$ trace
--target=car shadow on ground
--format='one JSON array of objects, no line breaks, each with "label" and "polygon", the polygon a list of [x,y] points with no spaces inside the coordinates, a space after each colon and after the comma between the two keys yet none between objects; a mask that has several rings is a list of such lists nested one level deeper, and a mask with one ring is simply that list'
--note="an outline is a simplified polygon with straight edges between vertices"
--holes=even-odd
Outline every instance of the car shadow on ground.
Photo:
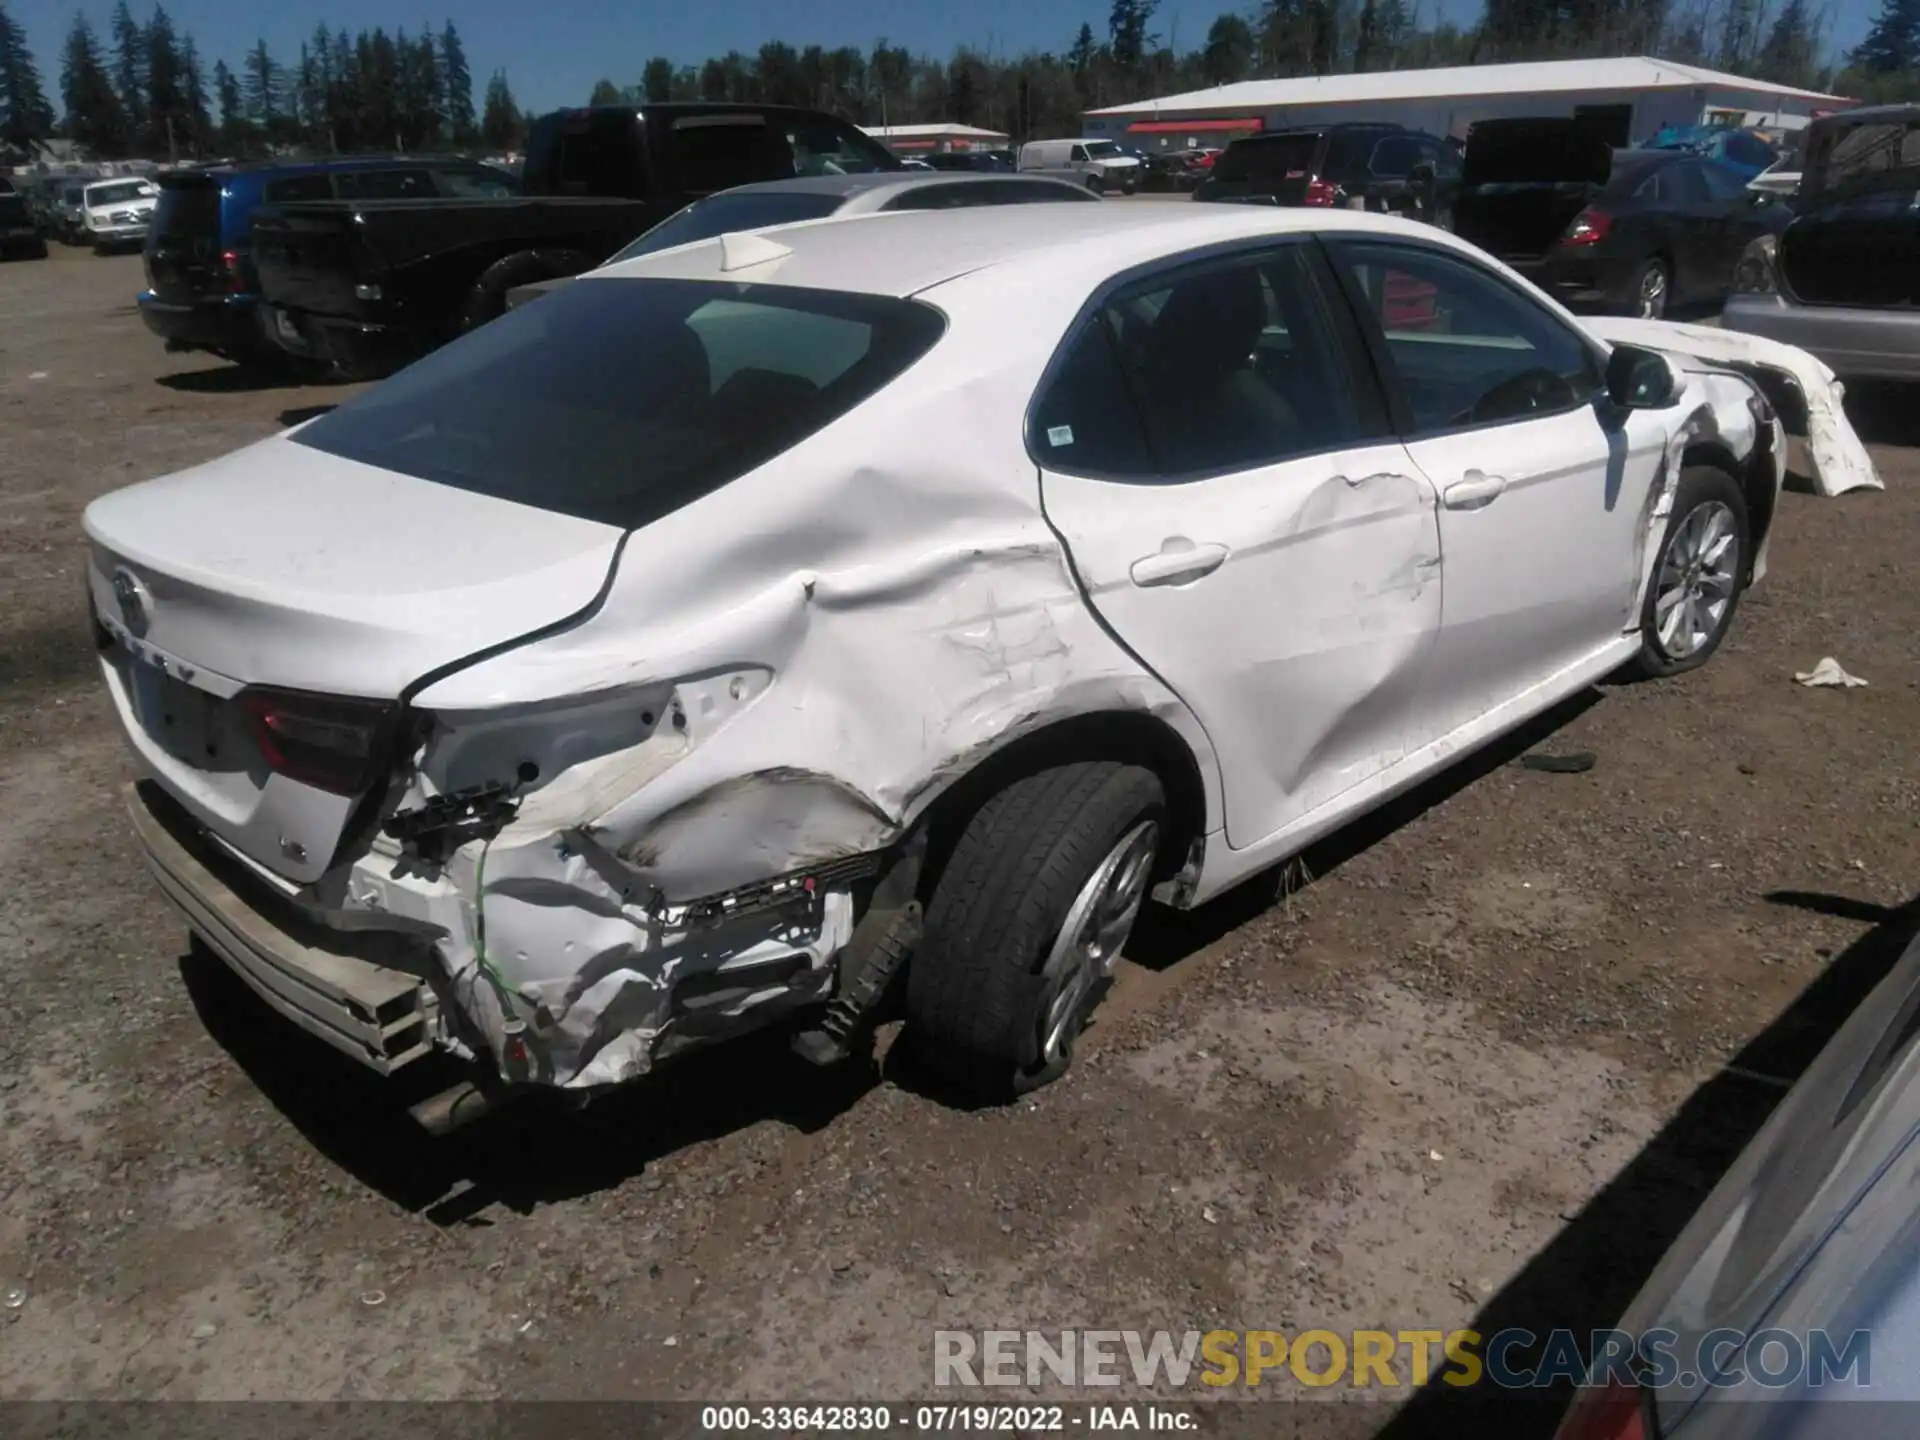
[{"label": "car shadow on ground", "polygon": [[[1484,1338],[1511,1328],[1542,1336],[1559,1327],[1583,1337],[1614,1324],[1704,1199],[1772,1112],[1782,1096],[1920,932],[1920,894],[1899,907],[1885,907],[1823,894],[1774,891],[1767,901],[1874,925],[1834,959],[1782,1014],[1684,1102],[1669,1122],[1476,1316],[1469,1326]],[[1451,1386],[1436,1376],[1377,1433],[1377,1440],[1429,1440],[1473,1434],[1540,1440],[1550,1438],[1572,1393],[1567,1389],[1519,1393]]]},{"label": "car shadow on ground", "polygon": [[1178,964],[1290,895],[1335,873],[1341,866],[1485,776],[1545,744],[1559,730],[1604,699],[1604,689],[1589,687],[1311,846],[1289,861],[1249,880],[1199,909],[1184,912],[1156,906],[1144,912],[1126,951],[1127,959],[1150,969],[1163,970]]},{"label": "car shadow on ground", "polygon": [[307,382],[291,369],[274,366],[226,364],[212,368],[177,372],[157,377],[157,383],[175,391],[193,394],[242,394],[281,389],[298,390]]},{"label": "car shadow on ground", "polygon": [[494,1203],[518,1213],[618,1186],[663,1155],[770,1120],[810,1134],[842,1113],[879,1080],[873,1066],[855,1062],[830,1070],[815,1069],[790,1053],[782,1031],[771,1030],[676,1061],[653,1076],[578,1108],[561,1097],[535,1094],[440,1140],[426,1136],[406,1107],[461,1078],[454,1065],[424,1060],[386,1081],[270,1012],[213,954],[196,945],[178,963],[189,996],[209,1033],[268,1101],[322,1154],[391,1201],[442,1225],[468,1223]]},{"label": "car shadow on ground", "polygon": [[[309,1144],[393,1202],[440,1224],[472,1223],[493,1203],[520,1213],[619,1185],[665,1154],[769,1120],[809,1133],[827,1125],[884,1080],[943,1104],[966,1106],[968,1099],[917,1062],[908,1045],[880,1045],[832,1068],[813,1067],[790,1052],[785,1029],[776,1027],[675,1061],[654,1075],[576,1108],[557,1097],[535,1095],[442,1139],[429,1139],[406,1108],[460,1078],[455,1067],[425,1060],[386,1081],[270,1012],[214,955],[197,946],[178,961],[185,987],[208,1032]],[[1186,960],[1314,877],[1322,877],[1446,798],[1530,750],[1602,697],[1588,689],[1307,851],[1298,859],[1191,913],[1150,908],[1128,948],[1128,959],[1160,971]],[[879,1014],[882,1025],[899,1018],[898,986]]]}]

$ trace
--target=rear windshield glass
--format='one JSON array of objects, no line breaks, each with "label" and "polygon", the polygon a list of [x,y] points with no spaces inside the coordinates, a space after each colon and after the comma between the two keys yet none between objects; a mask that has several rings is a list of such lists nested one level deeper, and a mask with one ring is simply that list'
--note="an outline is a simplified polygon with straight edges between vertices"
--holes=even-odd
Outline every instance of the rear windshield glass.
[{"label": "rear windshield glass", "polygon": [[1303,178],[1311,168],[1315,151],[1320,137],[1314,133],[1236,142],[1218,158],[1212,170],[1213,179],[1224,181],[1255,180],[1265,182],[1279,182],[1292,174]]},{"label": "rear windshield glass", "polygon": [[748,193],[716,195],[692,204],[651,229],[613,256],[611,263],[732,232],[745,231],[824,217],[842,206],[845,196],[816,193]]},{"label": "rear windshield glass", "polygon": [[86,204],[95,207],[106,205],[127,203],[155,193],[155,187],[152,182],[141,180],[132,180],[118,183],[88,187],[86,194]]},{"label": "rear windshield glass", "polygon": [[1901,188],[1915,187],[1915,172],[1920,169],[1920,118],[1839,128],[1817,138],[1809,148],[1810,187],[1803,181],[1803,190],[1824,192],[1897,186]]},{"label": "rear windshield glass", "polygon": [[446,485],[624,528],[640,527],[734,480],[802,441],[888,384],[936,343],[945,322],[936,310],[908,300],[764,285],[660,279],[580,280],[492,321],[305,427],[291,438],[316,450]]},{"label": "rear windshield glass", "polygon": [[677,117],[661,123],[665,165],[679,189],[687,193],[709,193],[738,185],[803,176],[862,173],[902,168],[890,152],[848,124],[829,118],[722,114]]},{"label": "rear windshield glass", "polygon": [[220,229],[220,187],[217,181],[207,180],[194,183],[166,185],[162,187],[154,214],[153,227],[157,234],[166,237],[202,236],[217,237]]}]

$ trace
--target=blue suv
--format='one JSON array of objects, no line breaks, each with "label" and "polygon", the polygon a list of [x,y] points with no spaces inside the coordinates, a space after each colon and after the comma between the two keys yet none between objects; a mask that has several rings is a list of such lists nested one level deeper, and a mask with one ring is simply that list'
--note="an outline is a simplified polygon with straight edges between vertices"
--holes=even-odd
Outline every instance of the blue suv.
[{"label": "blue suv", "polygon": [[286,356],[260,329],[258,288],[249,255],[253,213],[262,205],[324,200],[505,197],[517,193],[517,181],[499,169],[455,158],[356,157],[315,162],[222,166],[159,175],[161,190],[144,250],[147,285],[137,301],[145,324],[174,351],[206,351],[240,363],[284,364]]}]

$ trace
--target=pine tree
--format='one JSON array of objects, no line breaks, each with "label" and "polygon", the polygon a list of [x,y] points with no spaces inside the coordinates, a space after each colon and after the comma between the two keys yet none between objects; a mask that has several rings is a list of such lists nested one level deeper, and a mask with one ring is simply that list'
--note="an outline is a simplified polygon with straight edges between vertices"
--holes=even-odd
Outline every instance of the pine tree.
[{"label": "pine tree", "polygon": [[178,39],[170,17],[162,6],[156,6],[151,19],[144,29],[146,48],[146,89],[145,146],[150,150],[176,159],[187,119],[182,65]]},{"label": "pine tree", "polygon": [[472,76],[458,33],[450,20],[445,24],[440,37],[440,75],[450,136],[455,146],[470,147],[477,138]]},{"label": "pine tree", "polygon": [[436,47],[431,30],[424,27],[413,45],[413,65],[418,86],[419,112],[417,120],[420,132],[416,143],[426,146],[438,146],[442,141],[445,125],[446,106]]},{"label": "pine tree", "polygon": [[196,45],[190,36],[185,36],[180,47],[181,72],[181,87],[186,120],[191,133],[193,149],[196,155],[203,154],[215,135],[209,109],[205,78]]},{"label": "pine tree", "polygon": [[1207,34],[1201,58],[1203,74],[1209,84],[1219,85],[1248,79],[1255,47],[1252,31],[1246,20],[1237,14],[1223,14],[1214,20]]},{"label": "pine tree", "polygon": [[224,61],[217,60],[214,69],[214,90],[219,112],[218,128],[221,149],[229,155],[243,156],[249,147],[250,133],[240,84]]},{"label": "pine tree", "polygon": [[651,103],[662,103],[673,99],[675,72],[671,61],[662,56],[655,56],[648,60],[642,74],[642,89],[646,100]]},{"label": "pine tree", "polygon": [[615,85],[611,79],[603,77],[595,83],[587,103],[592,106],[606,106],[617,105],[621,102],[622,94],[619,86]]},{"label": "pine tree", "polygon": [[1760,78],[1781,84],[1804,87],[1812,83],[1818,48],[1804,0],[1787,0],[1769,31],[1756,59],[1755,72]]},{"label": "pine tree", "polygon": [[263,38],[244,56],[241,86],[245,116],[251,126],[270,144],[281,129],[284,110],[284,75],[282,67],[272,57]]},{"label": "pine tree", "polygon": [[68,134],[95,158],[114,159],[128,155],[131,145],[128,119],[111,82],[99,40],[83,13],[76,13],[63,53],[61,85]]},{"label": "pine tree", "polygon": [[1127,70],[1138,69],[1150,48],[1157,43],[1158,37],[1149,33],[1147,28],[1159,0],[1113,0],[1109,18],[1109,49],[1115,64]]},{"label": "pine tree", "polygon": [[24,148],[31,142],[46,138],[53,128],[55,117],[23,30],[0,4],[0,139],[15,147]]},{"label": "pine tree", "polygon": [[113,44],[113,78],[122,108],[132,125],[139,126],[147,114],[145,66],[147,49],[142,29],[134,19],[126,0],[118,0],[110,21]]},{"label": "pine tree", "polygon": [[1866,36],[1849,58],[1854,68],[1876,75],[1887,76],[1909,73],[1920,67],[1920,0],[1882,0],[1881,8]]},{"label": "pine tree", "polygon": [[487,84],[480,128],[481,137],[489,149],[498,152],[513,151],[519,143],[522,121],[503,70],[496,70]]}]

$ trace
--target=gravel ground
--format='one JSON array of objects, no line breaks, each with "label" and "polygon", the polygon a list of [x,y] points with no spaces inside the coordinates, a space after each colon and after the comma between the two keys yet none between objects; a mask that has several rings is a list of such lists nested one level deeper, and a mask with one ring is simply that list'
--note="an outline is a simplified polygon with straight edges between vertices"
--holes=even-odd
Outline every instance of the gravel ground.
[{"label": "gravel ground", "polygon": [[[1888,491],[1828,500],[1789,495],[1776,528],[1772,570],[1713,666],[1675,683],[1597,691],[1288,868],[1190,917],[1150,916],[1068,1080],[1011,1109],[956,1109],[896,1067],[819,1073],[758,1040],[698,1058],[579,1115],[526,1110],[430,1145],[376,1085],[269,1014],[187,940],[146,876],[115,798],[127,766],[85,639],[79,511],[100,492],[223,453],[347,392],[259,387],[222,365],[164,354],[134,313],[140,261],[63,252],[0,272],[0,784],[0,1293],[0,1396],[19,1398],[900,1397],[930,1393],[935,1327],[1392,1328],[1607,1324],[1778,1092],[1916,926],[1920,799],[1911,746],[1920,712],[1912,558],[1920,547],[1920,423],[1896,395],[1858,397]],[[1590,773],[1542,774],[1507,763],[1538,743],[1593,750]],[[1789,679],[1827,653],[1872,682],[1866,690],[1806,691]],[[1384,1407],[1313,1407],[1358,1435],[1388,1419]],[[1417,1430],[1439,1397],[1422,1395],[1392,1425]]]}]

